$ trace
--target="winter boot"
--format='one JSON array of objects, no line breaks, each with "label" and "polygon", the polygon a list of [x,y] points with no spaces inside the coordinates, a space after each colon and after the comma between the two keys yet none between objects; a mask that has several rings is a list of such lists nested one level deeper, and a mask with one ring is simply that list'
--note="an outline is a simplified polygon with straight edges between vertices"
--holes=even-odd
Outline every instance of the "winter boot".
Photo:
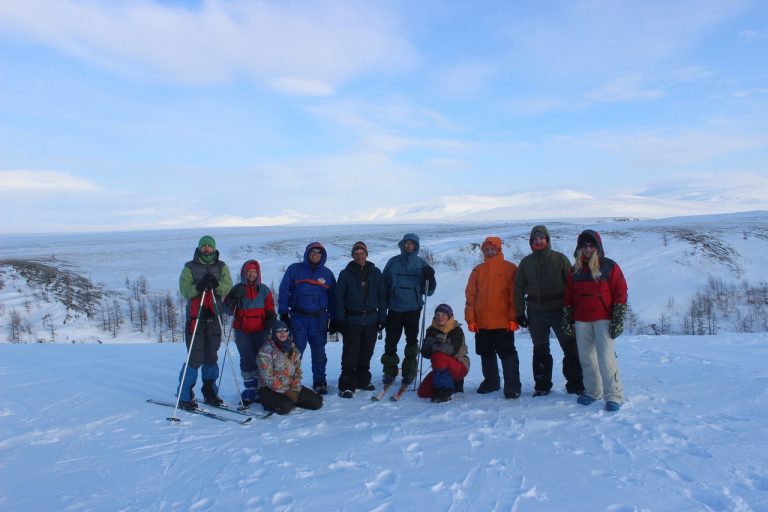
[{"label": "winter boot", "polygon": [[258,385],[259,384],[255,372],[242,372],[244,388],[241,394],[241,398],[243,406],[247,407],[252,404],[260,401]]},{"label": "winter boot", "polygon": [[340,391],[339,394],[340,397],[350,399],[354,397],[354,391],[348,389],[346,390]]},{"label": "winter boot", "polygon": [[433,392],[433,396],[431,398],[431,403],[443,403],[447,402],[451,400],[452,390],[451,388],[434,388]]},{"label": "winter boot", "polygon": [[418,366],[419,346],[415,343],[405,345],[404,352],[404,357],[402,367],[402,383],[404,386],[412,384],[416,377],[418,372]]},{"label": "winter boot", "polygon": [[462,379],[454,382],[454,393],[463,393],[464,391],[464,379]]},{"label": "winter boot", "polygon": [[326,382],[318,382],[313,384],[313,389],[317,394],[322,395],[327,395],[328,393],[328,386]]},{"label": "winter boot", "polygon": [[507,355],[501,360],[504,379],[504,397],[510,399],[516,399],[520,397],[521,391],[521,386],[519,370],[519,361],[516,351],[514,353]]},{"label": "winter boot", "polygon": [[215,382],[219,375],[219,368],[217,363],[212,364],[203,364],[201,369],[203,381],[202,392],[205,403],[211,405],[218,406],[223,404],[223,400],[218,397],[218,390]]},{"label": "winter boot", "polygon": [[482,371],[484,379],[481,383],[476,392],[480,394],[485,394],[500,390],[499,373],[498,365],[495,353],[490,355],[481,355],[481,361]]},{"label": "winter boot", "polygon": [[204,380],[202,387],[202,392],[204,399],[204,403],[211,405],[218,406],[222,405],[223,401],[218,395],[216,387],[215,381],[211,380]]},{"label": "winter boot", "polygon": [[351,391],[353,394],[357,386],[356,378],[350,372],[342,370],[342,373],[339,379],[338,383],[338,387],[340,392],[340,397],[342,392],[347,391]]},{"label": "winter boot", "polygon": [[605,410],[610,412],[614,412],[619,410],[620,409],[622,404],[612,401],[607,401],[605,406]]},{"label": "winter boot", "polygon": [[533,353],[532,366],[533,374],[535,385],[535,391],[549,391],[553,385],[552,381],[553,359],[549,351],[549,347],[546,345],[542,347],[534,347]]},{"label": "winter boot", "polygon": [[391,384],[395,379],[398,373],[398,366],[400,359],[397,353],[389,353],[385,352],[381,357],[381,362],[383,366],[383,385]]}]

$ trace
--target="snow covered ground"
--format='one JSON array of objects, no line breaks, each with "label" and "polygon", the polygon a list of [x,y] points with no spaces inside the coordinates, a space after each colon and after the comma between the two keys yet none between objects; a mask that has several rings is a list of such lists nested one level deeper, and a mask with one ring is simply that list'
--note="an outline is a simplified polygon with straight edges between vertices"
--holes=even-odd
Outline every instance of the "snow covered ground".
[{"label": "snow covered ground", "polygon": [[[329,394],[323,409],[258,420],[243,426],[180,412],[181,424],[165,420],[174,411],[145,402],[149,398],[172,400],[184,345],[155,342],[154,334],[140,333],[125,324],[114,338],[98,328],[98,321],[66,315],[60,302],[47,302],[9,266],[0,264],[0,323],[5,331],[12,310],[29,320],[35,339],[47,339],[43,316],[55,324],[57,343],[1,344],[0,353],[0,511],[216,511],[220,510],[371,511],[429,510],[656,511],[703,510],[768,511],[768,368],[768,334],[737,334],[724,322],[717,336],[622,336],[616,343],[627,401],[619,413],[605,413],[598,402],[585,408],[564,392],[562,375],[555,371],[555,393],[532,399],[531,342],[524,330],[517,335],[524,395],[517,401],[504,400],[500,393],[481,396],[474,392],[482,377],[476,355],[462,396],[437,406],[408,393],[400,403],[373,403],[365,392],[348,401]],[[41,236],[0,236],[0,259],[33,259],[84,274],[112,291],[125,294],[125,280],[145,276],[154,291],[175,290],[179,273],[201,235],[210,232],[235,273],[246,258],[258,258],[267,284],[278,284],[285,267],[299,256],[308,242],[319,239],[329,250],[329,266],[337,273],[349,260],[350,247],[358,238],[367,241],[371,260],[382,268],[405,232],[416,232],[434,255],[439,289],[429,300],[429,314],[440,301],[451,304],[463,324],[463,289],[472,266],[480,260],[477,245],[489,234],[503,237],[505,257],[514,263],[529,252],[527,241],[532,223],[234,229]],[[627,276],[631,306],[647,323],[663,312],[681,314],[688,299],[712,277],[735,283],[768,281],[768,213],[753,213],[652,221],[604,220],[549,222],[554,247],[570,255],[578,232],[589,227],[601,232],[608,255],[618,261]],[[329,383],[337,384],[341,343],[328,343]],[[223,369],[222,396],[232,404],[238,396],[228,363]],[[379,341],[372,366],[376,384],[381,377]],[[556,341],[552,344],[556,361],[562,356]]]},{"label": "snow covered ground", "polygon": [[[524,397],[505,401],[499,393],[481,396],[473,392],[481,379],[478,363],[473,366],[464,392],[448,404],[433,405],[409,392],[401,402],[370,402],[370,393],[358,393],[352,401],[329,395],[323,409],[272,417],[242,426],[180,412],[181,424],[164,419],[174,411],[144,402],[149,397],[170,399],[184,349],[178,344],[0,344],[0,510],[7,511],[217,511],[221,510],[372,511],[428,510],[481,511],[763,511],[768,510],[768,369],[768,343],[765,335],[721,335],[708,337],[621,337],[617,347],[628,401],[619,413],[605,413],[598,403],[584,407],[562,391],[562,375],[555,375],[556,392],[544,398],[531,398],[530,339],[519,337]],[[226,373],[221,392],[230,402],[236,399],[233,381]],[[329,361],[340,361],[340,344],[329,344]],[[328,364],[332,381],[338,377],[338,363]]]}]

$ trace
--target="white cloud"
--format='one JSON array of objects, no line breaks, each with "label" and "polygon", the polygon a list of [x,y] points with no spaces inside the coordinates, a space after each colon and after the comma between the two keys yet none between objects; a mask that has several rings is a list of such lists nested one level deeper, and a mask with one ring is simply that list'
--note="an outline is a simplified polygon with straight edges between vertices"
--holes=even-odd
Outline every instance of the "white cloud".
[{"label": "white cloud", "polygon": [[185,8],[147,1],[86,2],[71,0],[3,0],[0,16],[0,28],[21,38],[48,45],[67,54],[124,74],[193,85],[226,82],[243,75],[291,94],[327,94],[340,84],[372,70],[387,71],[408,67],[415,59],[414,48],[399,32],[393,17],[381,4],[359,3],[353,7],[343,1],[315,1],[253,2],[245,0],[206,0],[197,8]]},{"label": "white cloud", "polygon": [[64,172],[45,171],[10,170],[8,171],[0,171],[0,193],[70,193],[92,192],[101,191],[100,187],[86,180],[81,179]]}]

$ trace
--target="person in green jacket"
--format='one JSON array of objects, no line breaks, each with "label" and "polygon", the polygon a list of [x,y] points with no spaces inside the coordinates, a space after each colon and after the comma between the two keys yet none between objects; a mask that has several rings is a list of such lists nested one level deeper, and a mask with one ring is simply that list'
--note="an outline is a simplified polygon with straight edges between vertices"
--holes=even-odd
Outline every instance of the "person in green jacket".
[{"label": "person in green jacket", "polygon": [[233,285],[229,268],[220,258],[214,238],[206,234],[200,239],[192,260],[184,264],[179,281],[180,294],[187,300],[186,311],[185,338],[188,353],[189,363],[182,366],[179,378],[179,407],[186,409],[195,409],[197,405],[194,399],[193,389],[197,381],[198,369],[202,367],[202,391],[205,403],[219,405],[223,402],[218,396],[216,381],[219,375],[218,354],[222,335],[220,317],[222,306],[222,297],[227,295]]},{"label": "person in green jacket", "polygon": [[518,324],[529,329],[533,344],[533,356],[532,361],[535,390],[533,396],[544,396],[550,393],[552,386],[553,359],[550,350],[550,330],[554,332],[563,351],[563,374],[566,380],[566,391],[572,394],[581,394],[584,390],[581,367],[575,338],[566,334],[562,328],[562,312],[566,278],[572,266],[568,257],[562,253],[552,250],[548,229],[541,224],[531,230],[529,241],[532,253],[522,259],[519,265],[515,279],[514,296]]}]

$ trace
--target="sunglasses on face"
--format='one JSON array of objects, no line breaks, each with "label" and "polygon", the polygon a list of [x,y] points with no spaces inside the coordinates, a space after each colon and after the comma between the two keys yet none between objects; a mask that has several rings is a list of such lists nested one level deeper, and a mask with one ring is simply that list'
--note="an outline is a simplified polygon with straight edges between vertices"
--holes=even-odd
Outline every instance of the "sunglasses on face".
[{"label": "sunglasses on face", "polygon": [[310,250],[310,254],[321,254],[323,250],[314,248]]},{"label": "sunglasses on face", "polygon": [[275,332],[279,334],[280,333],[288,333],[289,331],[289,329],[285,328],[277,328]]},{"label": "sunglasses on face", "polygon": [[583,245],[582,243],[582,248],[595,248],[596,246],[595,244],[589,243],[584,243]]}]

